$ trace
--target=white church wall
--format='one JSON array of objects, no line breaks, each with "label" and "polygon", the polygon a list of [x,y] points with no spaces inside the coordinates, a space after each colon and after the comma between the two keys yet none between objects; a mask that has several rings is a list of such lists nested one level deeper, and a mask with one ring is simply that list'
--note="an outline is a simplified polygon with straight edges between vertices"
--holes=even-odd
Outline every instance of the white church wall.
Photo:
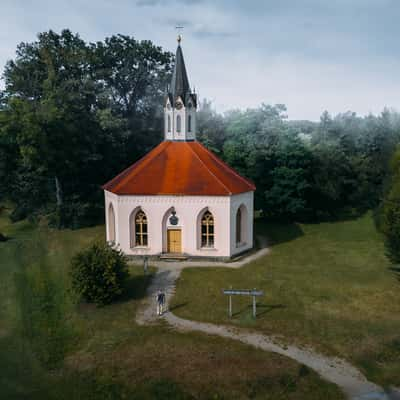
[{"label": "white church wall", "polygon": [[[194,140],[196,136],[196,111],[193,107],[189,112],[188,110],[187,121],[187,139],[190,140]],[[189,116],[191,119],[190,125],[191,129],[189,133]]]},{"label": "white church wall", "polygon": [[[247,192],[231,196],[230,205],[230,255],[234,255],[250,249],[253,247],[253,232],[254,210],[254,192]],[[243,205],[247,213],[244,217],[245,222],[242,226],[241,236],[244,240],[240,243],[236,243],[236,220],[237,210]]]},{"label": "white church wall", "polygon": [[[230,196],[168,196],[164,195],[156,196],[117,196],[105,190],[106,210],[112,200],[116,217],[116,244],[126,255],[155,255],[160,254],[166,250],[166,228],[181,228],[182,252],[193,256],[226,257],[231,256],[230,231]],[[148,221],[148,247],[130,247],[130,234],[129,219],[131,214],[139,206],[146,214]],[[207,209],[212,213],[214,218],[215,234],[214,248],[201,248],[199,238],[198,215]],[[179,221],[176,227],[170,225],[168,218],[173,206]],[[166,224],[163,228],[163,219]]]},{"label": "white church wall", "polygon": [[109,222],[110,214],[109,212],[110,204],[112,204],[114,212],[115,222],[114,220],[115,234],[115,243],[119,243],[119,239],[118,232],[119,232],[118,225],[118,196],[110,192],[106,191],[104,191],[105,195],[105,213],[106,219],[105,217],[106,223],[106,238],[107,242],[111,242],[109,226],[110,226],[110,220]]},{"label": "white church wall", "polygon": [[[173,116],[174,114],[174,139],[177,140],[186,140],[186,112],[184,107],[183,106],[181,110],[174,109]],[[178,123],[178,116],[180,119],[180,128],[179,130]]]}]

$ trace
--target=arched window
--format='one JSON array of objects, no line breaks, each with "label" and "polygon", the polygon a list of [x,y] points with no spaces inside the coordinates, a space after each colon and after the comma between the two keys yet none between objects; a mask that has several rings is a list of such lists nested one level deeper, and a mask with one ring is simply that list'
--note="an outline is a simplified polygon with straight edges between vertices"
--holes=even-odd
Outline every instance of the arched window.
[{"label": "arched window", "polygon": [[236,218],[236,243],[238,244],[242,242],[242,212],[240,207],[237,211]]},{"label": "arched window", "polygon": [[201,247],[214,247],[214,219],[212,214],[208,211],[206,211],[203,215],[202,219],[201,220]]},{"label": "arched window", "polygon": [[115,243],[115,215],[112,203],[110,203],[108,213],[108,238],[109,242]]},{"label": "arched window", "polygon": [[134,218],[131,217],[131,247],[144,246],[148,246],[148,231],[147,216],[142,210],[138,210],[134,216]]},{"label": "arched window", "polygon": [[181,131],[181,117],[179,114],[176,119],[176,130],[179,134]]},{"label": "arched window", "polygon": [[192,126],[191,128],[192,122],[192,118],[190,114],[188,117],[188,132],[191,132],[192,130]]},{"label": "arched window", "polygon": [[169,132],[171,132],[171,119],[170,115],[168,115],[167,126],[168,133]]}]

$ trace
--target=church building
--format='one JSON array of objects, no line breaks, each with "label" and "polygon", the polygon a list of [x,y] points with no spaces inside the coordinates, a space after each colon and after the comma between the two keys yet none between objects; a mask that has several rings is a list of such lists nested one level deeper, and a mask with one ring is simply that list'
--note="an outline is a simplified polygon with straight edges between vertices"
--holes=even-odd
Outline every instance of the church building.
[{"label": "church building", "polygon": [[173,256],[228,258],[253,248],[253,196],[255,187],[253,183],[241,176],[196,140],[196,121],[197,97],[190,88],[179,37],[172,80],[164,104],[164,141],[135,163],[104,185],[107,241],[123,251],[126,255]]}]

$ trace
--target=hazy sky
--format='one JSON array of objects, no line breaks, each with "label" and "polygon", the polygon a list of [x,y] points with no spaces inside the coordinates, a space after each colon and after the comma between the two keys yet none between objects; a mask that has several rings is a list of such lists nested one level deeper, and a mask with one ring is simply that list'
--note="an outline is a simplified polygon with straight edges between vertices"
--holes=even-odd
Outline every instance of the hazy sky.
[{"label": "hazy sky", "polygon": [[211,99],[219,111],[237,107],[244,108],[258,106],[261,102],[287,104],[289,118],[317,120],[324,109],[334,113],[352,110],[362,115],[370,112],[378,113],[386,106],[400,110],[400,0],[265,0],[261,1],[209,0],[34,0],[0,0],[0,69],[14,55],[16,46],[21,41],[33,41],[38,32],[52,29],[58,31],[67,27],[87,41],[101,40],[110,35],[119,33],[131,35],[138,39],[149,39],[171,51],[176,49],[176,25],[184,25],[183,50],[191,84],[201,96]]}]

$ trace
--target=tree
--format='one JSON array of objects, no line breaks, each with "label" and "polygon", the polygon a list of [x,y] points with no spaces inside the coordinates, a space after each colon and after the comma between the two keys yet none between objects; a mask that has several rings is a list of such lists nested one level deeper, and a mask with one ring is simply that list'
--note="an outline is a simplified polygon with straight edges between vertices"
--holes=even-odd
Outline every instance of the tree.
[{"label": "tree", "polygon": [[398,147],[391,164],[392,175],[390,187],[383,201],[383,232],[385,236],[385,243],[388,256],[393,263],[400,263],[400,147]]},{"label": "tree", "polygon": [[88,44],[76,34],[64,29],[60,34],[51,31],[38,34],[38,40],[32,43],[22,43],[18,46],[16,58],[7,63],[4,74],[5,89],[0,98],[0,177],[2,181],[0,197],[8,196],[16,205],[15,219],[38,213],[51,213],[53,223],[60,227],[86,225],[97,221],[103,215],[100,186],[155,145],[161,138],[161,116],[157,109],[161,109],[161,96],[171,69],[172,55],[148,41],[139,41],[127,36],[113,36],[102,42]]},{"label": "tree", "polygon": [[71,271],[72,285],[76,293],[85,299],[86,301],[101,305],[109,304],[116,299],[123,293],[128,275],[126,259],[122,253],[112,248],[107,244],[101,244],[97,243],[80,252],[72,259],[71,266]]},{"label": "tree", "polygon": [[204,144],[209,149],[217,154],[222,155],[223,151],[223,146],[226,139],[226,125],[224,117],[213,109],[211,101],[204,99],[199,105],[199,109],[197,113],[197,129],[196,135],[198,140]]}]

